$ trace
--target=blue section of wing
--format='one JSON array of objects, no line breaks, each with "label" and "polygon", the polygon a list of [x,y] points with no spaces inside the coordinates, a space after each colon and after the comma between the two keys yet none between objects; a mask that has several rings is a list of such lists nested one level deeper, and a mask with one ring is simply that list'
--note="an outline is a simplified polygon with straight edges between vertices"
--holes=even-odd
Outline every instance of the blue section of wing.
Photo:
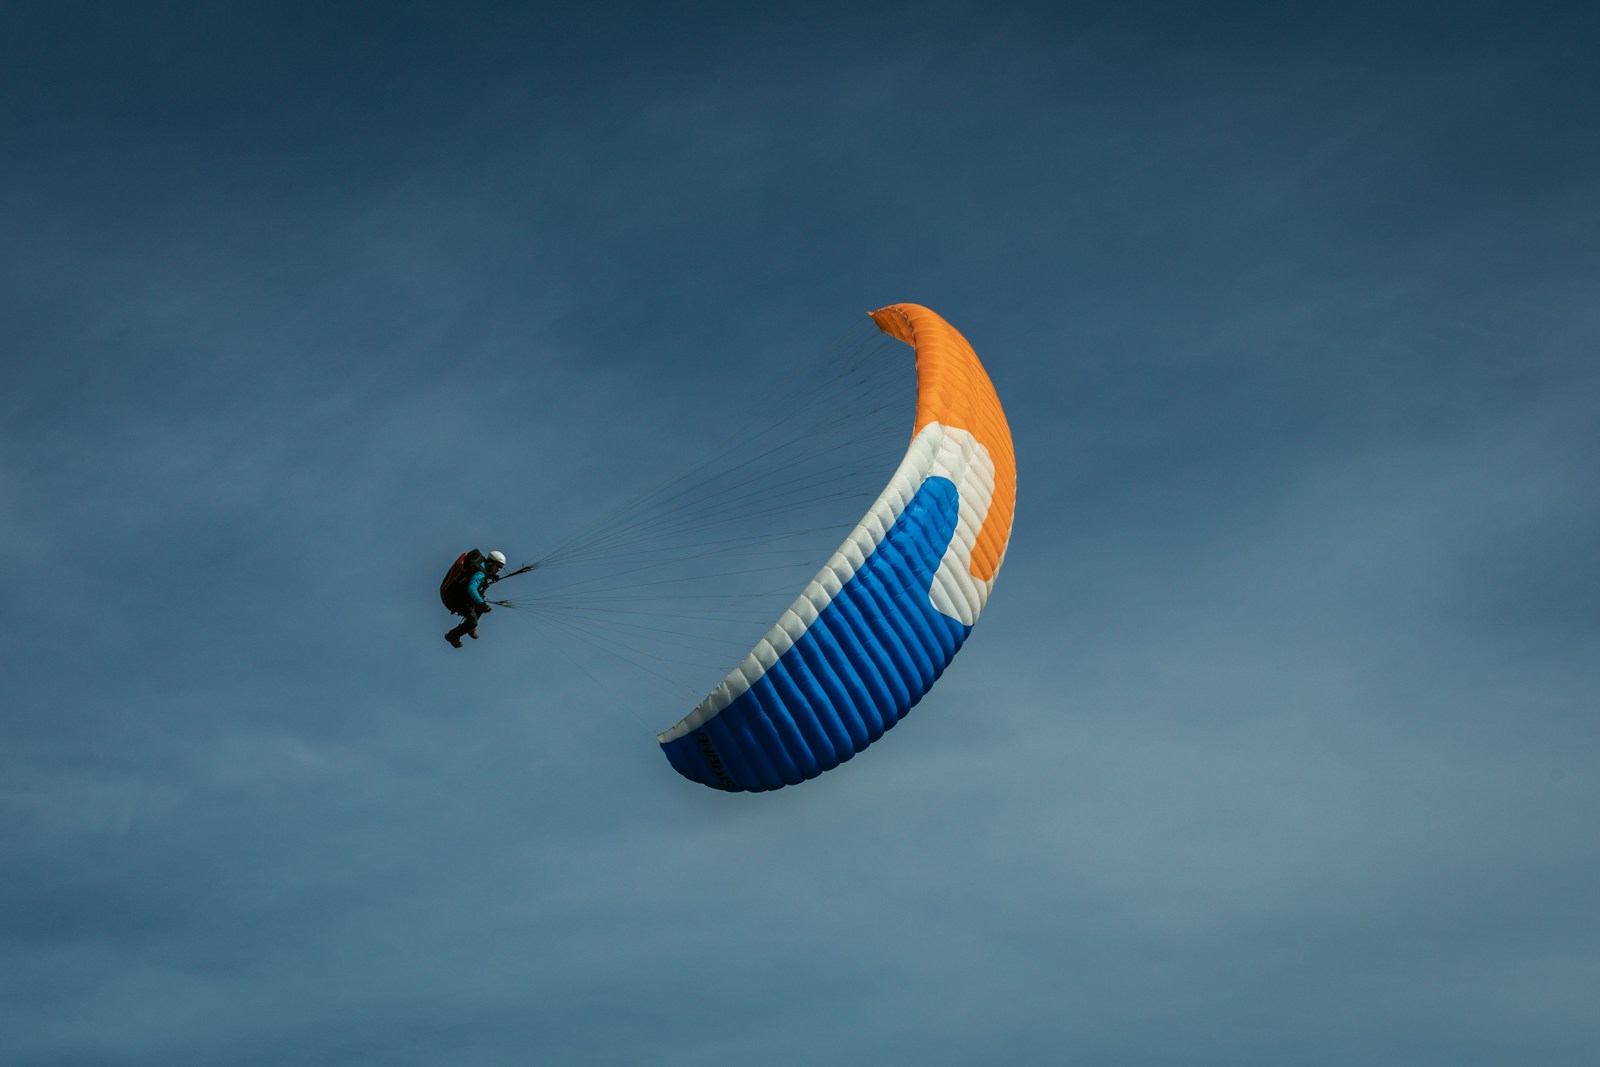
[{"label": "blue section of wing", "polygon": [[847,761],[900,720],[928,691],[972,629],[932,608],[929,597],[933,576],[951,540],[958,519],[958,494],[952,481],[934,476],[925,481],[877,548],[788,652],[741,696],[698,729],[662,745],[673,766],[686,777],[719,789],[758,791],[799,783]]}]

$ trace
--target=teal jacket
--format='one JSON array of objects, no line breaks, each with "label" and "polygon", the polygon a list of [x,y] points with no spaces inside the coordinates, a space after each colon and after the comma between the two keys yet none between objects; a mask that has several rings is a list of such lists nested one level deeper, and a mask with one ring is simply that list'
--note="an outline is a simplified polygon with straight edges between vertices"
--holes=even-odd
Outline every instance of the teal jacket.
[{"label": "teal jacket", "polygon": [[489,586],[487,580],[488,576],[485,570],[480,568],[474,571],[465,586],[467,593],[473,602],[480,605],[486,603],[486,599],[482,592]]}]

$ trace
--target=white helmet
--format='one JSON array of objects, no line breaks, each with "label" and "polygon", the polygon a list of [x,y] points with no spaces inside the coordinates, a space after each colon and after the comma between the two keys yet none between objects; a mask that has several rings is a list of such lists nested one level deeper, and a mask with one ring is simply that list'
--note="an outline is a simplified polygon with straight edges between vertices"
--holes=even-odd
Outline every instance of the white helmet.
[{"label": "white helmet", "polygon": [[486,559],[503,567],[507,562],[506,557],[502,552],[496,550],[488,553]]}]

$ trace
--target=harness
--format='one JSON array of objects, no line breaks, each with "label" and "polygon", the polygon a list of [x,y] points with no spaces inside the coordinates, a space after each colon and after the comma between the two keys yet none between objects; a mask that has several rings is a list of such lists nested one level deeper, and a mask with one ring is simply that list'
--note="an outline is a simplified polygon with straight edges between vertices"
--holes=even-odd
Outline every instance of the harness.
[{"label": "harness", "polygon": [[459,556],[446,573],[440,587],[440,598],[444,606],[453,613],[462,614],[470,598],[467,594],[467,586],[474,574],[485,569],[485,557],[478,549],[473,548]]}]

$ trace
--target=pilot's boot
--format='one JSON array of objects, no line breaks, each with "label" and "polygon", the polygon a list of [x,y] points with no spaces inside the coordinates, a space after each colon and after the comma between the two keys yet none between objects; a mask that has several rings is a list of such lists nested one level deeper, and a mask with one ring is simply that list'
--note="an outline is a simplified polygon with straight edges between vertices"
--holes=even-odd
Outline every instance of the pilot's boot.
[{"label": "pilot's boot", "polygon": [[[464,623],[454,628],[445,634],[445,638],[453,647],[458,648],[462,647],[460,639],[463,634],[471,633],[468,623]],[[471,636],[477,636],[473,632]]]}]

